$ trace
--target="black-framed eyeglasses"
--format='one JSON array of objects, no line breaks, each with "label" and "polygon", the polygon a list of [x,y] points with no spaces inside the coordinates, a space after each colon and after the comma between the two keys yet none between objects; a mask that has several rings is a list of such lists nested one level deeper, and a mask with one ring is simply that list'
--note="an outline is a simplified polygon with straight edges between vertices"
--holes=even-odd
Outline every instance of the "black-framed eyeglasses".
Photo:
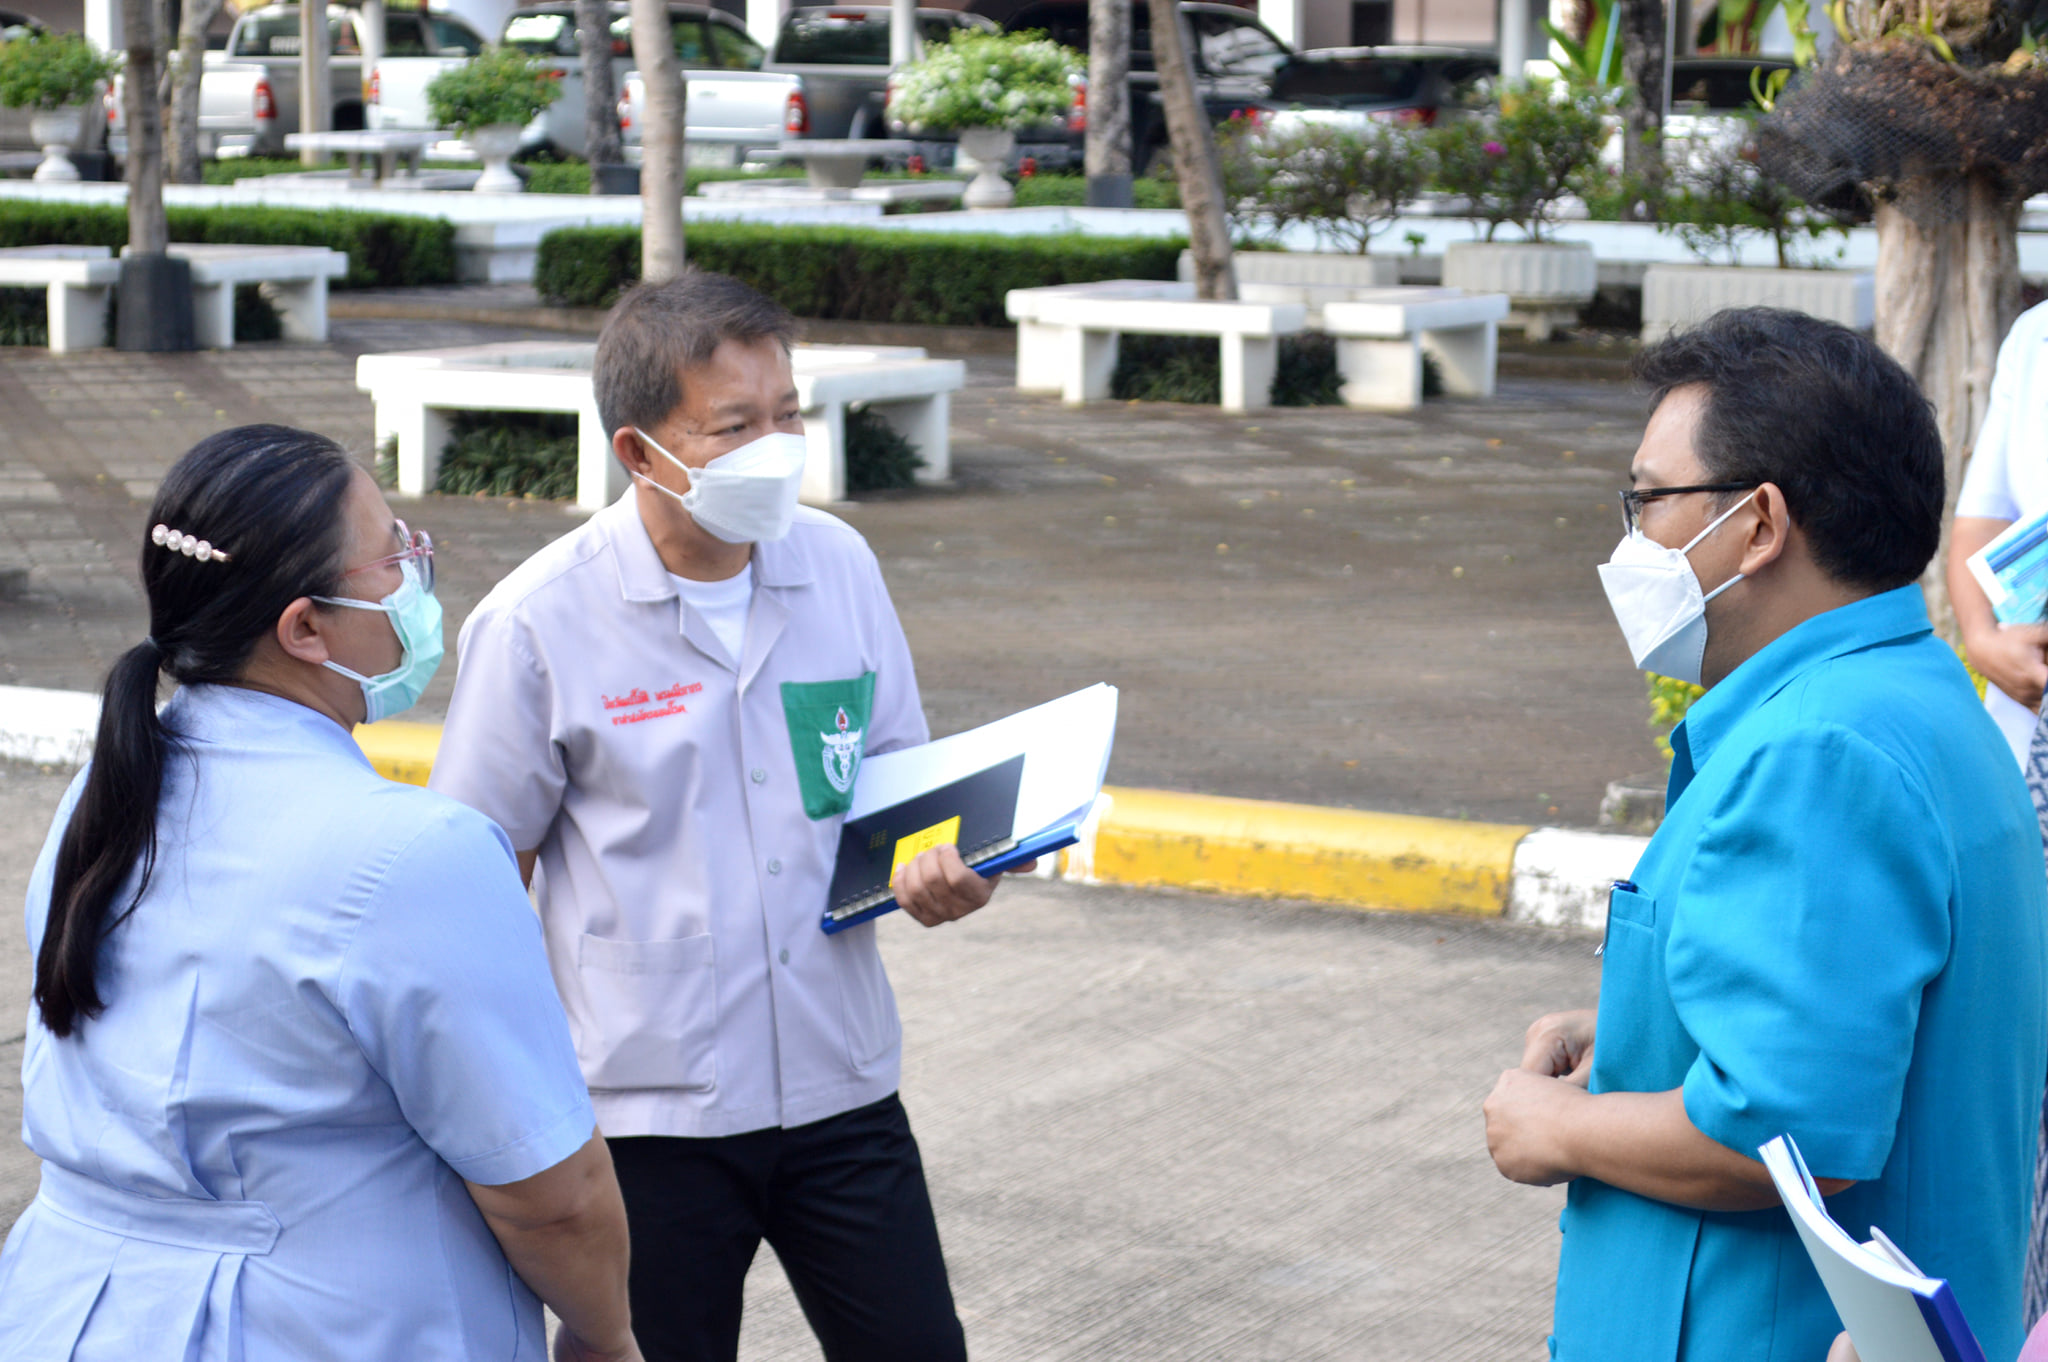
[{"label": "black-framed eyeglasses", "polygon": [[1762,483],[1721,483],[1642,489],[1624,489],[1618,492],[1626,534],[1635,533],[1643,503],[1653,499],[1693,493],[1721,493],[1753,490]]},{"label": "black-framed eyeglasses", "polygon": [[407,546],[400,551],[344,571],[343,577],[392,564],[398,564],[408,561],[414,562],[421,580],[421,588],[431,595],[435,585],[434,551],[431,536],[425,531],[411,531],[403,520],[394,520],[395,538]]}]

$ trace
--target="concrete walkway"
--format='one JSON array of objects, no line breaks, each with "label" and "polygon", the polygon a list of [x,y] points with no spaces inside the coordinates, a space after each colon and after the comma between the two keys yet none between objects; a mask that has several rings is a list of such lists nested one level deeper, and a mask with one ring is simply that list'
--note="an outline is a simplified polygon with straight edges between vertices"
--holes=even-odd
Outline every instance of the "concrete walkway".
[{"label": "concrete walkway", "polygon": [[[1007,360],[970,355],[970,387],[954,405],[956,488],[870,498],[840,509],[874,544],[908,629],[934,731],[951,732],[1100,679],[1123,687],[1123,718],[1111,779],[1117,784],[1493,821],[1591,825],[1607,781],[1655,767],[1643,694],[1593,573],[1621,533],[1614,498],[1641,426],[1641,398],[1621,383],[1508,377],[1496,403],[1435,402],[1405,417],[1298,408],[1232,418],[1207,407],[1107,404],[1076,410],[1009,391]],[[0,360],[0,683],[93,690],[114,658],[145,631],[133,566],[156,477],[197,438],[230,424],[266,420],[313,426],[368,457],[372,412],[351,378],[356,353],[518,337],[519,331],[467,322],[336,320],[332,346],[257,345],[195,355],[6,353]],[[451,632],[502,573],[574,523],[558,505],[430,497],[399,512],[436,534]],[[454,670],[447,667],[417,717],[438,719]]]},{"label": "concrete walkway", "polygon": [[[979,1362],[1265,1361],[1532,1362],[1543,1355],[1562,1194],[1508,1185],[1487,1162],[1478,1108],[1498,1069],[1516,1060],[1522,1027],[1542,1010],[1591,1003],[1598,983],[1592,940],[1509,926],[1018,881],[978,918],[930,933],[893,914],[882,931],[907,1030],[904,1094],[925,1152],[960,1312]],[[67,777],[0,764],[0,1018],[0,1129],[18,1130],[20,1035],[31,974],[16,917],[30,865]],[[751,1278],[741,1358],[754,1362],[819,1356],[771,1253],[763,1253]],[[10,1135],[0,1136],[0,1227],[34,1194],[34,1161]]]}]

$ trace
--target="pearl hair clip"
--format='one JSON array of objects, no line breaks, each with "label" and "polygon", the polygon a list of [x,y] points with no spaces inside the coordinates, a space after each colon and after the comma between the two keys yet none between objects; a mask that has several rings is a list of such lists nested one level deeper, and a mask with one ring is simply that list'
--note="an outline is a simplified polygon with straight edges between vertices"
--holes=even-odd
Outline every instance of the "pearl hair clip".
[{"label": "pearl hair clip", "polygon": [[155,544],[201,562],[215,561],[230,562],[230,554],[212,546],[209,542],[170,528],[158,523],[151,532],[150,539]]}]

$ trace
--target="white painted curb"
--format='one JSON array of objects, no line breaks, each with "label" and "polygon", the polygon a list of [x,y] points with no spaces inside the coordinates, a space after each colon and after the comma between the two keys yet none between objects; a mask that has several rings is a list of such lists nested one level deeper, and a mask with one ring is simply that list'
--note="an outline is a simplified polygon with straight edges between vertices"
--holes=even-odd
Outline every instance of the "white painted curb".
[{"label": "white painted curb", "polygon": [[1644,837],[1538,827],[1516,846],[1506,917],[1510,920],[1546,926],[1605,931],[1609,893],[1615,881],[1629,878],[1649,841]]},{"label": "white painted curb", "polygon": [[77,766],[90,757],[98,722],[100,700],[96,694],[20,687],[0,687],[0,759],[47,765]]}]

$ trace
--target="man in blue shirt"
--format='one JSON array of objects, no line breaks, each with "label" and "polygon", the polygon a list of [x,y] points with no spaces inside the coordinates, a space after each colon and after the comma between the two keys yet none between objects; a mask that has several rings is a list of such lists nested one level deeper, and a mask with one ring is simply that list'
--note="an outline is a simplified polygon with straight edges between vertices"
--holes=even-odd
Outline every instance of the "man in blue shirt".
[{"label": "man in blue shirt", "polygon": [[1489,1148],[1504,1176],[1537,1186],[1570,1181],[1550,1351],[1563,1362],[1643,1362],[1665,1358],[1821,1362],[1841,1326],[1755,1152],[1774,1135],[1793,1134],[1840,1224],[1862,1240],[1878,1225],[1925,1271],[1948,1279],[1990,1359],[2013,1358],[2023,1339],[2019,1289],[2048,1042],[2048,900],[2037,827],[2022,781],[1953,651],[1932,635],[1917,579],[1936,551],[1943,503],[1943,450],[1931,410],[1909,376],[1865,337],[1798,313],[1730,311],[1641,355],[1654,406],[1623,499],[1629,535],[1600,573],[1637,665],[1708,687],[1674,734],[1667,819],[1610,907],[1599,1010],[1542,1017],[1529,1029],[1522,1067],[1503,1073],[1485,1107]]}]

